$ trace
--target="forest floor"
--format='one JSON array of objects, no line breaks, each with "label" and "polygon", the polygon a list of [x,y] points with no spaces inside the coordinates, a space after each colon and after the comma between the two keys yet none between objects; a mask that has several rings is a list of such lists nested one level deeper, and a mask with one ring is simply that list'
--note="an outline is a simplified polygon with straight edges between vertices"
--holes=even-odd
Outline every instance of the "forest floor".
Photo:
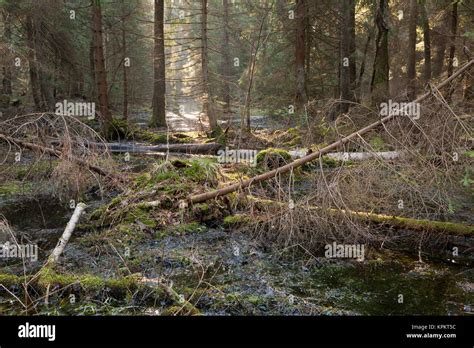
[{"label": "forest floor", "polygon": [[[39,284],[28,285],[29,300],[19,304],[25,293],[19,279],[10,279],[7,275],[44,274],[44,264],[62,233],[72,213],[67,197],[57,195],[56,187],[51,186],[51,176],[59,161],[45,157],[38,160],[32,153],[24,152],[21,164],[10,165],[6,172],[1,172],[0,210],[19,242],[39,245],[39,256],[36,262],[17,259],[2,260],[0,264],[0,284],[7,284],[7,292],[0,292],[0,312],[14,314],[34,313],[39,314],[160,314],[171,315],[197,313],[208,315],[276,315],[321,315],[474,314],[474,280],[472,238],[463,238],[468,244],[466,257],[455,260],[448,253],[453,245],[435,236],[435,248],[413,247],[413,241],[403,244],[404,236],[414,234],[407,229],[373,228],[374,233],[380,235],[395,235],[395,243],[367,244],[364,260],[328,259],[321,249],[310,250],[299,242],[283,245],[266,241],[256,232],[255,223],[260,217],[244,198],[235,194],[225,200],[199,204],[184,210],[176,205],[191,194],[213,189],[227,182],[250,177],[263,169],[240,164],[220,164],[211,156],[195,156],[190,159],[176,158],[169,163],[132,153],[130,160],[124,160],[124,154],[114,154],[116,171],[130,178],[127,189],[105,191],[93,180],[88,182],[79,199],[89,206],[53,273],[48,274],[47,291]],[[245,144],[246,148],[261,150],[277,147],[285,160],[307,153],[304,131],[295,128],[272,129],[272,118],[254,116],[256,130],[243,139],[230,132],[225,135],[226,146]],[[171,141],[204,143],[209,141],[204,133],[196,130],[199,120],[199,111],[190,107],[184,115],[169,113]],[[304,198],[314,177],[322,168],[307,167],[295,173],[294,196]],[[159,279],[195,309],[191,311],[182,301],[133,282],[140,277],[147,279]],[[144,132],[135,132],[146,139],[126,139],[132,143],[149,144],[163,143],[166,139],[162,132],[143,128]],[[472,224],[473,216],[459,205],[451,220]],[[150,115],[145,111],[130,115],[131,122],[143,127]],[[328,173],[347,164],[324,157],[323,166]],[[379,136],[375,133],[367,140],[379,151],[387,150]],[[248,193],[257,194],[265,191],[275,197],[270,185],[256,187]],[[1,146],[0,152],[6,155],[8,164],[15,162],[7,146]],[[311,232],[317,234],[320,226],[309,226]],[[9,239],[4,230],[1,241]],[[403,304],[398,301],[400,293],[404,296]],[[118,280],[109,287],[107,280]],[[358,166],[350,163],[348,171]],[[70,301],[72,294],[78,300]],[[273,234],[284,233],[276,229]],[[150,201],[159,203],[147,206]]]},{"label": "forest floor", "polygon": [[[181,214],[171,202],[212,184],[211,176],[224,174],[227,180],[252,173],[240,166],[218,167],[205,159],[183,161],[184,165],[161,173],[153,170],[155,159],[132,156],[131,161],[125,163],[119,155],[115,155],[121,172],[133,175],[135,183],[126,194],[115,193],[102,197],[95,186],[89,187],[82,200],[88,205],[87,212],[62,256],[57,270],[62,274],[95,276],[106,279],[119,279],[132,275],[154,279],[164,279],[167,285],[205,315],[275,315],[319,315],[474,314],[474,274],[471,258],[455,263],[446,254],[446,249],[433,254],[424,251],[422,263],[415,250],[369,247],[364,260],[327,259],[322,251],[310,252],[298,244],[283,247],[260,240],[245,222],[246,210],[236,211],[229,218],[221,213],[227,209],[214,203],[197,205],[190,214]],[[20,260],[1,261],[0,274],[33,274],[39,271],[59,238],[72,212],[67,203],[54,197],[47,177],[58,161],[44,159],[37,161],[27,157],[21,166],[12,166],[13,174],[0,185],[0,209],[20,242],[38,244],[40,251],[38,261],[25,264]],[[39,314],[186,314],[182,307],[165,296],[158,300],[149,293],[129,290],[126,296],[115,296],[108,287],[93,291],[67,286],[58,281],[47,304],[40,300],[29,312]],[[250,144],[261,149],[271,146],[285,147],[289,150],[304,146],[292,130],[256,132]],[[14,296],[21,297],[22,289],[18,284],[13,284],[0,297],[0,312],[14,314],[25,313]],[[171,127],[200,142],[195,131],[186,133],[186,129],[199,121],[199,113],[194,113],[171,118]],[[141,195],[162,200],[158,209],[137,207],[143,200]],[[145,115],[138,114],[134,119],[138,124]],[[72,303],[69,299],[72,292],[79,299]],[[398,294],[404,294],[404,303],[398,302]],[[304,194],[304,177],[299,184]]]},{"label": "forest floor", "polygon": [[[104,232],[92,232],[79,229],[63,255],[60,268],[65,274],[90,274],[107,278],[118,278],[130,273],[139,273],[149,278],[162,277],[205,315],[260,315],[264,314],[297,315],[351,315],[460,314],[473,313],[471,306],[474,294],[473,269],[466,265],[454,265],[445,260],[427,258],[421,263],[416,256],[401,251],[371,249],[363,261],[329,260],[322,255],[308,254],[298,247],[274,248],[266,246],[244,230],[223,225],[192,223],[166,233],[149,228],[146,233],[134,236],[131,245],[131,255],[123,260],[116,252],[121,246],[120,236],[109,237],[109,242],[117,247],[110,248],[104,239]],[[71,213],[64,206],[46,195],[33,199],[21,195],[7,199],[3,196],[0,203],[2,211],[16,232],[19,240],[37,243],[40,249],[39,261],[28,266],[27,273],[37,271],[60,236]],[[78,293],[76,303],[67,302],[70,292],[65,288],[59,297],[51,297],[48,305],[40,304],[34,311],[40,314],[175,314],[168,301],[156,302],[147,301],[146,296],[116,299],[104,289],[94,296]],[[0,305],[2,313],[19,314],[21,309],[11,296],[1,296]],[[1,273],[23,273],[23,263],[10,261],[2,266]],[[407,300],[402,304],[397,303],[397,297],[401,292]],[[22,290],[12,285],[10,290],[17,295]]]}]

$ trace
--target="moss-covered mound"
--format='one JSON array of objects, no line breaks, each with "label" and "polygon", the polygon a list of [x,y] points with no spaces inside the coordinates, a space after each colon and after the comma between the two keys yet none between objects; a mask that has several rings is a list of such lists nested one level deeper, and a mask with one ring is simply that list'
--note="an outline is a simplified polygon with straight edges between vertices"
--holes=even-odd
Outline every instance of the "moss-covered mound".
[{"label": "moss-covered mound", "polygon": [[257,165],[265,169],[274,169],[282,166],[291,162],[291,156],[288,151],[282,149],[274,148],[269,148],[259,152],[257,156]]}]

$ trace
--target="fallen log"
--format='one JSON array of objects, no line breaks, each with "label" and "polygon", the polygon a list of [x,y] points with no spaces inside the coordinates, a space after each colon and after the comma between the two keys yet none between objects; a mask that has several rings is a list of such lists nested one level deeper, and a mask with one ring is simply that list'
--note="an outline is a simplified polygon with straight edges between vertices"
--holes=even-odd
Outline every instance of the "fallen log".
[{"label": "fallen log", "polygon": [[[399,228],[404,228],[415,231],[434,232],[463,236],[474,237],[474,226],[472,225],[450,222],[411,218],[399,216],[395,216],[382,214],[340,209],[332,208],[327,208],[326,211],[335,215],[343,215],[369,222],[381,224],[387,224]],[[267,199],[262,199],[249,195],[246,198],[257,203],[262,203],[268,205],[273,205],[281,208],[283,207],[287,208],[288,204]],[[300,206],[307,210],[316,210],[321,211],[321,207],[308,205]]]},{"label": "fallen log", "polygon": [[[199,203],[222,196],[226,195],[235,191],[246,188],[256,183],[267,180],[269,179],[288,172],[296,168],[321,157],[321,156],[339,148],[354,139],[360,137],[378,126],[382,125],[398,116],[396,115],[390,114],[377,121],[315,152],[276,169],[270,171],[256,176],[252,178],[235,183],[223,188],[188,197],[188,200],[192,203]],[[438,85],[437,89],[444,87],[474,64],[474,60],[470,60],[470,61]],[[431,95],[431,90],[410,103],[406,103],[406,107],[399,111],[404,111],[410,104],[419,103],[427,98]]]},{"label": "fallen log", "polygon": [[103,278],[95,275],[87,274],[68,274],[58,273],[51,268],[45,266],[38,274],[29,276],[25,275],[20,276],[12,274],[0,274],[0,291],[2,286],[8,288],[14,285],[25,287],[33,287],[40,293],[47,292],[51,286],[57,286],[65,288],[75,284],[80,284],[83,291],[103,292],[106,288],[110,289],[114,297],[121,297],[130,291],[135,292],[140,289],[149,290],[153,290],[153,296],[158,302],[164,298],[168,298],[181,308],[186,311],[186,315],[196,315],[200,313],[196,307],[177,293],[174,289],[163,283],[162,279],[151,279],[145,278],[140,274],[133,274],[125,277],[117,278]]},{"label": "fallen log", "polygon": [[[30,150],[42,152],[50,155],[54,157],[61,158],[61,152],[55,149],[43,146],[22,140],[11,137],[0,133],[0,139],[6,142],[15,144],[20,147],[25,148]],[[100,167],[91,164],[86,161],[74,156],[70,156],[69,159],[78,164],[84,166],[88,168],[92,171],[102,176],[103,176],[120,181],[123,181],[123,178],[107,171]]]},{"label": "fallen log", "polygon": [[80,217],[84,211],[87,206],[83,203],[78,203],[69,222],[68,222],[66,227],[55,248],[51,254],[48,259],[48,264],[51,265],[55,264],[58,261],[59,257],[63,251],[69,240],[78,222]]},{"label": "fallen log", "polygon": [[[131,143],[102,143],[89,142],[82,144],[90,148],[101,148],[113,153],[155,153],[153,152],[162,153],[171,152],[175,153],[192,154],[217,154],[218,150],[222,148],[222,145],[217,143],[207,143],[203,144],[199,143],[177,144],[144,145],[138,145]],[[52,145],[60,147],[61,143],[53,140]]]},{"label": "fallen log", "polygon": [[[327,157],[338,161],[363,161],[374,158],[380,158],[386,160],[393,160],[403,156],[403,153],[396,151],[386,151],[384,152],[333,152],[326,154]],[[296,150],[288,151],[292,158],[301,158],[306,156],[308,152],[305,148],[300,150]]]}]

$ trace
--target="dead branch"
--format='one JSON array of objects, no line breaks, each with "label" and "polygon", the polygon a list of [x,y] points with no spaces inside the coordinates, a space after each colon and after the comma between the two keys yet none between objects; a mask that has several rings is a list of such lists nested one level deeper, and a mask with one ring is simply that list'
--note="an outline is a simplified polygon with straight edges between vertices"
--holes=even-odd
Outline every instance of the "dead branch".
[{"label": "dead branch", "polygon": [[[61,152],[53,148],[46,147],[33,143],[11,137],[0,133],[0,139],[6,142],[11,144],[15,144],[20,147],[48,154],[54,157],[61,158]],[[92,171],[102,176],[119,180],[119,181],[123,181],[123,178],[111,173],[100,167],[91,164],[81,159],[74,156],[70,156],[69,159],[78,164],[82,166],[86,166],[88,168]]]},{"label": "dead branch", "polygon": [[[198,203],[229,194],[238,190],[246,188],[256,183],[261,182],[291,171],[296,168],[321,157],[321,156],[339,148],[353,139],[362,137],[366,133],[381,125],[382,125],[398,116],[390,113],[389,115],[329,145],[315,152],[281,167],[246,180],[232,184],[226,187],[209,192],[191,196],[187,199],[192,203]],[[471,60],[452,75],[439,84],[436,88],[439,89],[447,85],[464,72],[474,64],[474,60]],[[410,103],[419,103],[428,98],[432,94],[432,90],[424,94]]]}]

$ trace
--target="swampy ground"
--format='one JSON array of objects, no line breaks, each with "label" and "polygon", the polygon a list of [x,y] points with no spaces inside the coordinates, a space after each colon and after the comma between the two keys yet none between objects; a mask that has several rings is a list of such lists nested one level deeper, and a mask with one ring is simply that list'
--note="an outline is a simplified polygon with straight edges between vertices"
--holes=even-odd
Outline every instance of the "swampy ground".
[{"label": "swampy ground", "polygon": [[[167,285],[204,315],[470,315],[474,312],[474,271],[472,267],[472,256],[455,260],[449,256],[449,245],[422,254],[396,246],[390,248],[369,246],[363,261],[325,258],[323,250],[309,252],[300,244],[284,246],[271,245],[259,239],[251,228],[234,216],[225,218],[212,213],[212,207],[205,205],[198,207],[207,217],[188,219],[180,215],[159,211],[161,222],[147,210],[136,212],[132,219],[121,216],[121,220],[104,223],[113,207],[130,205],[126,194],[112,191],[103,196],[97,186],[90,186],[80,199],[88,205],[87,211],[61,258],[57,271],[66,274],[85,274],[106,279],[116,279],[132,275],[154,279],[165,279]],[[55,160],[34,161],[26,158],[22,165],[11,166],[16,174],[0,184],[0,210],[19,242],[38,244],[39,256],[36,262],[14,259],[1,261],[0,274],[33,274],[39,271],[61,235],[73,211],[68,200],[57,198],[48,180],[48,171],[56,165]],[[0,314],[106,315],[168,315],[183,314],[182,307],[165,296],[152,296],[151,291],[127,291],[118,296],[107,286],[91,291],[79,283],[52,286],[47,302],[40,295],[34,306],[23,306],[19,302],[24,296],[24,290],[20,284],[10,284],[0,294]],[[146,169],[157,160],[133,156],[131,161],[121,163],[121,170],[136,174],[134,191],[155,185]],[[201,172],[194,172],[189,170],[176,175],[159,175],[165,184],[160,197],[187,194],[190,188],[185,186],[189,174],[199,183]],[[182,182],[170,181],[181,176]]]}]

